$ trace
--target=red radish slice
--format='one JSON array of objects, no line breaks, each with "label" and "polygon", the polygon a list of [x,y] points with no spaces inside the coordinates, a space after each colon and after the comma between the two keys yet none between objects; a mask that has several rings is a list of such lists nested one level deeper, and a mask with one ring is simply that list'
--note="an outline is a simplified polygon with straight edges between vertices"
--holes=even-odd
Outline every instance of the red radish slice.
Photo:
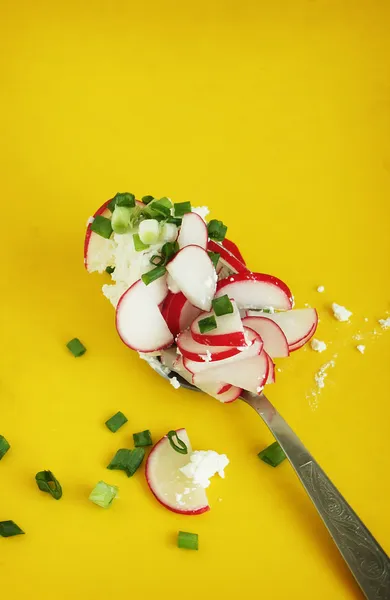
[{"label": "red radish slice", "polygon": [[201,514],[209,510],[208,500],[204,488],[190,480],[179,469],[189,463],[189,456],[192,451],[190,440],[185,429],[175,430],[178,436],[187,446],[189,454],[182,454],[175,451],[171,446],[167,436],[163,437],[153,448],[147,460],[145,471],[146,479],[151,491],[159,502],[165,507],[173,512],[188,515],[194,515]]},{"label": "red radish slice", "polygon": [[229,404],[233,402],[239,398],[242,392],[242,389],[237,387],[238,386],[230,386],[229,390],[226,391],[222,393],[219,393],[216,397],[216,399],[225,404]]},{"label": "red radish slice", "polygon": [[197,362],[201,362],[219,361],[234,356],[241,351],[236,347],[230,346],[211,346],[200,344],[193,339],[190,330],[185,330],[176,338],[176,342],[181,354],[187,358]]},{"label": "red radish slice", "polygon": [[216,317],[217,328],[202,334],[199,328],[199,321],[210,316],[215,316],[214,312],[202,313],[193,321],[190,328],[193,339],[200,344],[216,346],[245,346],[246,342],[240,314],[235,302],[232,300],[233,309],[233,313],[227,314],[222,316]]},{"label": "red radish slice", "polygon": [[170,330],[174,336],[188,328],[195,318],[200,314],[201,310],[193,306],[181,292],[172,295],[167,298],[167,307],[164,306],[163,313],[165,319]]},{"label": "red radish slice", "polygon": [[208,250],[219,253],[220,255],[220,262],[223,267],[227,267],[232,273],[248,272],[248,270],[243,262],[236,257],[235,254],[230,251],[221,243],[216,242],[213,240],[209,240],[208,245]]},{"label": "red radish slice", "polygon": [[266,353],[262,352],[261,354],[248,359],[217,367],[195,374],[193,378],[194,385],[201,386],[213,380],[224,381],[253,393],[260,394],[268,377],[269,367],[268,359]]},{"label": "red radish slice", "polygon": [[[249,327],[258,333],[264,342],[264,350],[273,358],[289,357],[289,348],[286,337],[280,327],[273,321],[262,316],[261,317],[258,312],[256,316],[249,316],[242,319],[243,325]],[[253,311],[248,311],[252,314],[253,314]]]},{"label": "red radish slice", "polygon": [[170,305],[172,301],[174,294],[168,290],[168,293],[160,308],[162,315],[167,322],[167,317]]},{"label": "red radish slice", "polygon": [[151,283],[147,287],[147,291],[149,295],[156,304],[159,305],[163,303],[168,294],[167,280],[166,275],[157,279]]},{"label": "red radish slice", "polygon": [[226,238],[221,243],[223,247],[237,258],[242,264],[246,265],[246,262],[243,257],[237,245],[232,241]]},{"label": "red radish slice", "polygon": [[[103,237],[92,231],[91,224],[88,224],[85,237],[84,246],[84,259],[85,267],[88,272],[103,272],[106,267],[111,265],[109,263],[112,256],[112,241]],[[103,216],[107,218],[111,218],[111,212],[107,207],[111,200],[110,199],[103,204],[95,213],[92,217]]]},{"label": "red radish slice", "polygon": [[173,343],[173,337],[161,313],[157,304],[149,293],[146,285],[139,279],[123,294],[116,308],[116,325],[118,333],[124,343],[132,349],[142,352],[153,352],[169,346]]},{"label": "red radish slice", "polygon": [[199,246],[205,250],[207,249],[208,236],[208,232],[206,224],[202,218],[197,214],[192,212],[184,215],[182,219],[179,235],[177,240],[180,248],[183,248],[190,245],[194,245]]},{"label": "red radish slice", "polygon": [[269,367],[267,379],[265,383],[268,385],[269,384],[275,383],[275,365],[272,360],[270,356],[266,352],[267,356]]},{"label": "red radish slice", "polygon": [[176,283],[174,281],[169,273],[167,275],[167,283],[169,291],[175,294],[180,292],[180,290]]},{"label": "red radish slice", "polygon": [[233,387],[231,384],[225,384],[219,389],[218,394],[220,395],[228,391],[229,389]]},{"label": "red radish slice", "polygon": [[307,343],[313,336],[316,330],[317,326],[317,324],[315,324],[309,333],[303,338],[294,344],[289,347],[290,351],[291,352],[297,350]]},{"label": "red radish slice", "polygon": [[[221,387],[221,382],[208,382],[199,387],[202,391],[223,403],[230,403],[237,399],[241,395],[242,389],[236,387],[229,384],[225,384]],[[224,388],[228,388],[226,390],[222,391]]]},{"label": "red radish slice", "polygon": [[[285,312],[270,314],[264,313],[263,317],[272,321],[279,325],[286,337],[290,348],[297,345],[303,340],[307,341],[314,333],[316,329],[318,321],[318,316],[316,310],[313,308],[307,308],[305,309],[298,309]],[[253,315],[251,310],[248,314]]]},{"label": "red radish slice", "polygon": [[248,272],[249,273],[238,273],[218,282],[216,298],[226,294],[235,300],[239,308],[258,309],[272,307],[279,310],[290,310],[293,304],[293,300],[291,292],[284,282],[273,276],[265,274]]},{"label": "red radish slice", "polygon": [[211,309],[211,302],[215,294],[217,277],[214,267],[206,251],[201,247],[194,245],[189,245],[180,250],[175,256],[167,265],[167,269],[170,274],[177,285],[192,305],[207,311]]}]

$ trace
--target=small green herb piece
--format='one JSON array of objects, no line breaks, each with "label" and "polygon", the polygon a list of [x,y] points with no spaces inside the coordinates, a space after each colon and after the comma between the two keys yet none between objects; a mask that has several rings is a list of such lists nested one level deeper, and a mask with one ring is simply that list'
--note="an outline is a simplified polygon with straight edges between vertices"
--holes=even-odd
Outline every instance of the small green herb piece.
[{"label": "small green herb piece", "polygon": [[138,252],[142,251],[150,247],[149,246],[149,245],[143,243],[140,238],[138,232],[137,234],[133,234],[133,241],[135,250]]},{"label": "small green herb piece", "polygon": [[130,208],[135,206],[135,198],[134,194],[130,193],[117,193],[114,199],[116,203],[116,206],[121,207],[130,207]]},{"label": "small green herb piece", "polygon": [[224,225],[222,221],[217,220],[213,219],[208,224],[208,233],[210,238],[216,241],[223,241],[226,235],[227,230],[227,226]]},{"label": "small green herb piece", "polygon": [[141,200],[146,205],[153,201],[154,199],[154,197],[150,195],[145,195],[147,196],[143,196]]},{"label": "small green herb piece", "polygon": [[174,217],[170,217],[165,221],[168,223],[172,223],[176,225],[176,226],[180,226],[182,223],[182,218]]},{"label": "small green herb piece", "polygon": [[110,506],[117,495],[119,490],[117,486],[113,486],[104,482],[100,480],[90,494],[89,499],[94,503],[103,508],[107,508]]},{"label": "small green herb piece", "polygon": [[121,234],[125,234],[129,230],[132,212],[132,209],[126,206],[121,206],[117,205],[114,210],[111,221],[111,225],[114,233]]},{"label": "small green herb piece", "polygon": [[109,274],[111,274],[115,271],[115,267],[107,266],[109,267],[106,267],[105,271]]},{"label": "small green herb piece", "polygon": [[177,452],[181,454],[188,454],[188,450],[187,446],[184,441],[179,438],[177,432],[174,430],[172,430],[167,433],[167,437],[172,448]]},{"label": "small green herb piece", "polygon": [[275,442],[260,452],[258,456],[261,460],[273,467],[277,467],[286,457],[285,453],[281,447],[278,442]]},{"label": "small green herb piece", "polygon": [[67,347],[73,355],[75,357],[79,357],[86,353],[86,348],[77,337],[72,339],[66,345]]},{"label": "small green herb piece", "polygon": [[35,478],[39,489],[44,492],[49,493],[54,499],[59,500],[62,496],[62,488],[59,482],[51,471],[47,470],[40,472],[36,474]]},{"label": "small green herb piece", "polygon": [[113,231],[111,223],[111,220],[101,215],[97,215],[94,219],[90,226],[91,230],[102,237],[108,239],[111,237]]},{"label": "small green herb piece", "polygon": [[170,217],[171,213],[170,208],[166,206],[164,201],[162,202],[159,200],[153,200],[147,207],[146,212],[151,215],[151,218],[158,218],[158,215],[164,219]]},{"label": "small green herb piece", "polygon": [[166,264],[179,250],[179,246],[177,241],[173,242],[167,242],[163,245],[161,249],[161,253],[164,259],[164,264]]},{"label": "small green herb piece", "polygon": [[135,447],[141,447],[153,445],[152,438],[150,430],[146,430],[141,432],[135,433],[133,434],[133,438]]},{"label": "small green herb piece", "polygon": [[273,311],[269,308],[264,308],[260,311],[260,315],[262,311],[264,313],[272,314]]},{"label": "small green herb piece", "polygon": [[182,202],[180,203],[174,203],[174,216],[177,217],[183,217],[185,213],[186,214],[191,212],[191,203],[189,202]]},{"label": "small green herb piece", "polygon": [[220,297],[213,300],[212,302],[212,306],[216,316],[221,316],[235,312],[233,306],[228,296],[229,295],[225,295]]},{"label": "small green herb piece", "polygon": [[119,449],[107,467],[108,469],[113,470],[124,470],[128,477],[132,477],[141,464],[145,454],[145,450],[141,447],[130,450],[131,449]]},{"label": "small green herb piece", "polygon": [[160,266],[156,266],[155,268],[148,272],[143,274],[141,277],[143,282],[147,285],[148,285],[157,279],[161,277],[166,273],[166,269],[165,266],[161,265]]},{"label": "small green herb piece", "polygon": [[3,458],[10,448],[10,444],[8,442],[4,437],[0,435],[0,460]]},{"label": "small green herb piece", "polygon": [[150,263],[154,265],[155,266],[159,266],[164,264],[164,259],[162,256],[158,255],[153,255],[150,259]]},{"label": "small green herb piece", "polygon": [[159,203],[169,209],[173,206],[172,201],[167,197],[163,197],[158,200]]},{"label": "small green herb piece", "polygon": [[217,328],[217,324],[216,320],[214,316],[210,316],[198,321],[198,324],[200,333],[206,333],[213,330]]},{"label": "small green herb piece", "polygon": [[120,411],[117,412],[104,423],[111,432],[116,433],[128,420],[124,414]]},{"label": "small green herb piece", "polygon": [[24,534],[25,532],[16,524],[11,520],[7,520],[9,521],[1,521],[0,524],[0,537],[11,537]]},{"label": "small green herb piece", "polygon": [[216,268],[220,258],[220,253],[209,251],[208,250],[208,254],[213,264],[214,268]]},{"label": "small green herb piece", "polygon": [[179,531],[178,536],[178,547],[184,549],[194,550],[198,550],[198,534],[197,534],[186,532]]}]

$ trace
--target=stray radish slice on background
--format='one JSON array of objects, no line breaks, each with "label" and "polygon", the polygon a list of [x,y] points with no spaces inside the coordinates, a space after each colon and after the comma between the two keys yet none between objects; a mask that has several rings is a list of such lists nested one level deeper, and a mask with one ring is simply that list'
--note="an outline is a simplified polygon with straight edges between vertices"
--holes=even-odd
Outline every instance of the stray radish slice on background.
[{"label": "stray radish slice on background", "polygon": [[211,346],[199,343],[194,340],[189,330],[185,330],[176,337],[176,342],[179,350],[183,356],[194,361],[201,362],[219,361],[230,357],[240,353],[239,347],[229,346]]},{"label": "stray radish slice on background", "polygon": [[272,307],[278,310],[290,310],[293,305],[293,298],[290,290],[284,282],[273,276],[265,274],[250,272],[245,273],[239,273],[219,281],[217,287],[216,298],[226,294],[236,301],[238,308],[253,309],[263,309]]},{"label": "stray radish slice on background", "polygon": [[163,315],[171,332],[175,336],[189,327],[194,320],[202,311],[198,308],[193,306],[187,299],[182,292],[176,294],[172,294],[167,298],[166,305],[163,309]]},{"label": "stray radish slice on background", "polygon": [[209,505],[206,493],[203,487],[194,483],[179,470],[188,464],[192,450],[186,429],[178,429],[176,432],[179,439],[186,443],[188,454],[181,454],[173,449],[167,436],[163,437],[153,448],[147,460],[145,471],[147,483],[157,500],[168,509],[176,513],[191,515],[201,514],[209,510]]},{"label": "stray radish slice on background", "polygon": [[[264,350],[268,353],[271,358],[280,358],[289,356],[289,346],[285,335],[280,327],[273,321],[264,317],[257,312],[255,316],[249,316],[242,319],[243,325],[252,329],[258,333],[262,339],[264,344]],[[252,315],[254,315],[254,311],[247,311]]]},{"label": "stray radish slice on background", "polygon": [[[292,347],[299,347],[311,338],[316,329],[318,321],[317,311],[313,308],[306,308],[304,309],[298,309],[285,312],[270,314],[264,313],[262,316],[276,323],[282,330],[285,335],[291,351]],[[253,316],[253,312],[249,310],[248,315]],[[304,340],[305,340],[302,344],[298,344]]]},{"label": "stray radish slice on background", "polygon": [[267,356],[269,369],[267,379],[265,383],[266,385],[270,384],[275,383],[275,365],[272,360],[270,356],[265,352]]},{"label": "stray radish slice on background", "polygon": [[[88,223],[84,244],[84,259],[85,267],[89,273],[96,272],[103,272],[107,266],[111,266],[113,259],[113,244],[111,240],[94,232],[91,227],[92,223]],[[97,217],[111,218],[111,211],[107,208],[112,199],[110,199],[101,206],[92,217],[93,221]]]},{"label": "stray radish slice on background", "polygon": [[153,352],[169,346],[173,343],[173,337],[161,313],[157,304],[149,293],[146,285],[141,280],[137,280],[122,296],[118,304],[116,311],[116,325],[119,336],[126,345],[135,350],[142,352]]},{"label": "stray radish slice on background", "polygon": [[257,394],[261,393],[268,377],[269,365],[267,354],[261,351],[261,354],[250,358],[221,366],[217,366],[211,369],[196,373],[193,377],[193,384],[200,387],[211,381],[225,381],[233,385],[253,393]]},{"label": "stray radish slice on background", "polygon": [[166,268],[181,291],[186,297],[192,305],[206,311],[210,310],[212,300],[215,294],[217,277],[214,267],[206,251],[201,247],[194,245],[189,245],[180,250],[168,264]]},{"label": "stray radish slice on background", "polygon": [[220,262],[222,267],[227,267],[229,271],[233,273],[248,272],[248,270],[244,263],[233,253],[226,248],[224,244],[226,240],[222,243],[217,242],[213,240],[209,240],[208,245],[208,250],[214,252],[219,253],[220,255],[219,264]]},{"label": "stray radish slice on background", "polygon": [[[234,301],[231,303],[233,307],[233,312],[220,316],[216,317],[214,311],[206,313],[202,313],[191,323],[191,334],[194,340],[201,344],[219,346],[243,346],[247,345],[244,333],[244,329],[239,311]],[[207,331],[203,331],[201,322],[205,319],[211,319],[211,325],[213,317],[215,319],[216,327]]]},{"label": "stray radish slice on background", "polygon": [[197,214],[192,212],[184,214],[181,225],[179,235],[177,241],[180,249],[190,245],[194,245],[199,246],[205,250],[207,249],[208,239],[208,234],[206,222]]}]

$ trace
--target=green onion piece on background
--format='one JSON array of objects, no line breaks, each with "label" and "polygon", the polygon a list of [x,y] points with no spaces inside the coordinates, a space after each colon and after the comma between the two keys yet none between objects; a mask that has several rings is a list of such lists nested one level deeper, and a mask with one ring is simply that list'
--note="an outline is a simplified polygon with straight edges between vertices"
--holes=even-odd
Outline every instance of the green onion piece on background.
[{"label": "green onion piece on background", "polygon": [[138,232],[137,234],[133,234],[133,241],[135,250],[138,252],[142,251],[150,247],[149,246],[149,245],[143,243],[140,238]]},{"label": "green onion piece on background", "polygon": [[166,269],[165,266],[160,265],[148,272],[143,274],[141,277],[143,282],[147,285],[148,285],[157,279],[161,277],[166,273]]},{"label": "green onion piece on background", "polygon": [[73,355],[75,357],[79,357],[86,353],[86,348],[77,337],[72,339],[66,345],[69,350]]},{"label": "green onion piece on background", "polygon": [[119,206],[117,205],[114,210],[111,221],[111,225],[114,233],[121,234],[125,234],[129,230],[132,211],[131,208],[124,206]]},{"label": "green onion piece on background", "polygon": [[273,467],[277,467],[286,457],[285,453],[281,447],[278,442],[274,442],[269,446],[259,453],[258,456],[262,461],[268,464]]},{"label": "green onion piece on background", "polygon": [[174,203],[174,216],[177,217],[183,217],[185,213],[190,213],[191,211],[191,203],[189,202],[183,202],[179,203]]},{"label": "green onion piece on background", "polygon": [[127,193],[117,193],[114,199],[117,207],[127,207],[131,208],[135,206],[135,198],[134,194],[125,192]]},{"label": "green onion piece on background", "polygon": [[217,220],[213,219],[208,224],[208,233],[210,238],[216,241],[223,241],[226,235],[227,230],[227,226],[224,225],[222,221]]},{"label": "green onion piece on background", "polygon": [[166,264],[179,250],[179,246],[177,241],[173,242],[167,242],[163,245],[161,249],[161,253],[164,259],[164,264]]},{"label": "green onion piece on background", "polygon": [[109,267],[106,267],[105,271],[109,274],[111,274],[115,271],[115,267],[107,266]]},{"label": "green onion piece on background", "polygon": [[193,550],[198,550],[198,534],[197,534],[186,532],[179,531],[177,543],[179,548]]},{"label": "green onion piece on background", "polygon": [[176,226],[180,226],[182,223],[182,219],[177,217],[170,217],[166,219],[167,223],[172,223],[176,225]]},{"label": "green onion piece on background", "polygon": [[150,430],[146,430],[141,432],[135,433],[133,433],[134,446],[137,447],[141,447],[153,445],[152,438]]},{"label": "green onion piece on background", "polygon": [[174,430],[172,430],[167,433],[167,437],[172,448],[177,452],[181,454],[188,454],[188,450],[187,446],[184,441],[179,438],[177,432]]},{"label": "green onion piece on background", "polygon": [[62,496],[62,488],[59,482],[51,471],[47,470],[40,472],[36,474],[35,478],[39,489],[44,492],[49,493],[54,499],[59,500]]},{"label": "green onion piece on background", "polygon": [[107,467],[108,469],[113,470],[123,470],[127,475],[129,477],[133,476],[142,463],[145,454],[145,450],[141,447],[139,447],[131,450],[129,449],[122,449],[118,450],[116,454],[111,461]]},{"label": "green onion piece on background", "polygon": [[164,264],[164,259],[162,256],[158,255],[153,255],[150,259],[150,263],[154,265],[155,266],[159,266]]},{"label": "green onion piece on background", "polygon": [[212,306],[216,316],[221,316],[235,312],[233,306],[228,296],[229,295],[225,295],[220,297],[213,300],[212,302]]},{"label": "green onion piece on background", "polygon": [[198,324],[200,333],[206,333],[213,330],[217,328],[217,324],[216,320],[214,316],[210,316],[198,321]]},{"label": "green onion piece on background", "polygon": [[209,257],[213,264],[214,268],[216,268],[219,260],[220,258],[220,253],[209,251],[208,252]]},{"label": "green onion piece on background", "polygon": [[111,224],[111,220],[101,215],[97,215],[94,220],[90,225],[91,230],[102,237],[108,239],[110,238],[113,231]]},{"label": "green onion piece on background", "polygon": [[120,411],[118,411],[118,412],[108,419],[105,423],[105,424],[110,431],[114,433],[118,431],[128,420],[124,414]]},{"label": "green onion piece on background", "polygon": [[11,537],[24,534],[25,532],[16,524],[11,520],[7,520],[9,521],[1,521],[0,524],[0,537]]},{"label": "green onion piece on background", "polygon": [[143,196],[141,200],[146,205],[153,201],[154,199],[154,197],[150,195],[145,195],[147,196]]},{"label": "green onion piece on background", "polygon": [[0,460],[3,458],[10,448],[11,447],[7,440],[2,436],[0,434]]},{"label": "green onion piece on background", "polygon": [[107,508],[110,506],[117,495],[119,490],[117,486],[113,486],[108,484],[101,480],[95,487],[90,494],[89,499],[94,503],[103,508]]},{"label": "green onion piece on background", "polygon": [[169,209],[171,208],[173,204],[171,200],[167,197],[163,197],[158,200],[159,203]]}]

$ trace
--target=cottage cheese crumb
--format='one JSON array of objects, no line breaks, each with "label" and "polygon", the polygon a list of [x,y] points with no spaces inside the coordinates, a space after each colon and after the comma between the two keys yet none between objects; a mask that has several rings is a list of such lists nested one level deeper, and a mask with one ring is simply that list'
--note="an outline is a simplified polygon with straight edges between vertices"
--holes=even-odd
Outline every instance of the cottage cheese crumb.
[{"label": "cottage cheese crumb", "polygon": [[332,308],[334,316],[338,321],[343,322],[347,322],[352,315],[353,313],[347,309],[343,306],[339,305],[336,303],[332,303]]},{"label": "cottage cheese crumb", "polygon": [[369,319],[366,317],[364,319],[365,322],[368,322]]},{"label": "cottage cheese crumb", "polygon": [[212,360],[212,356],[211,352],[207,349],[205,355],[200,355],[203,361],[204,360],[206,362],[211,362]]},{"label": "cottage cheese crumb", "polygon": [[175,377],[173,377],[169,379],[170,383],[175,389],[179,389],[181,386],[177,378]]},{"label": "cottage cheese crumb", "polygon": [[318,285],[317,292],[322,293],[325,291],[325,287],[322,285],[320,285],[319,287]]},{"label": "cottage cheese crumb", "polygon": [[316,339],[312,339],[311,342],[311,348],[315,351],[320,353],[326,350],[327,348],[327,346],[325,342]]},{"label": "cottage cheese crumb", "polygon": [[383,330],[390,328],[390,317],[389,317],[385,319],[379,319],[378,322],[381,326]]},{"label": "cottage cheese crumb", "polygon": [[356,349],[362,354],[364,354],[365,350],[365,345],[359,345],[355,347],[357,348]]},{"label": "cottage cheese crumb", "polygon": [[90,216],[87,221],[86,224],[87,228],[90,224],[92,224],[94,220],[94,217],[92,216]]},{"label": "cottage cheese crumb", "polygon": [[179,470],[188,478],[192,479],[193,483],[201,486],[205,488],[209,487],[211,477],[218,473],[221,478],[225,478],[224,470],[229,463],[229,460],[225,454],[221,455],[214,451],[209,450],[207,451],[194,451],[190,456],[190,462]]},{"label": "cottage cheese crumb", "polygon": [[334,367],[335,366],[335,362],[332,358],[332,360],[322,365],[318,372],[315,374],[314,378],[317,385],[318,390],[322,390],[325,386],[325,382],[324,381],[327,376],[327,372],[326,372],[330,367]]},{"label": "cottage cheese crumb", "polygon": [[196,213],[197,214],[204,220],[209,213],[210,212],[207,206],[199,206],[201,207],[196,207],[192,208],[192,212]]}]

